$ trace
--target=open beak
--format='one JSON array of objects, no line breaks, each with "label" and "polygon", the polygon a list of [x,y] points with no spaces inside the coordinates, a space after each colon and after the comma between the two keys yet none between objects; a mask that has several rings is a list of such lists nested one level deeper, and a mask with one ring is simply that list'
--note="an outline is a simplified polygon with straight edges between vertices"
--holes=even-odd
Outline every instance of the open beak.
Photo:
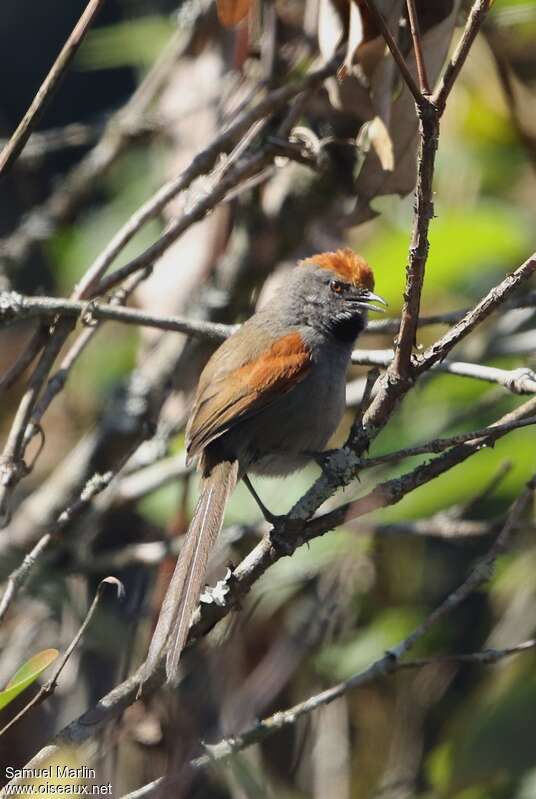
[{"label": "open beak", "polygon": [[358,297],[356,297],[355,302],[359,306],[376,312],[385,313],[385,309],[372,303],[378,303],[383,306],[387,307],[387,303],[381,296],[377,295],[370,291],[365,291]]}]

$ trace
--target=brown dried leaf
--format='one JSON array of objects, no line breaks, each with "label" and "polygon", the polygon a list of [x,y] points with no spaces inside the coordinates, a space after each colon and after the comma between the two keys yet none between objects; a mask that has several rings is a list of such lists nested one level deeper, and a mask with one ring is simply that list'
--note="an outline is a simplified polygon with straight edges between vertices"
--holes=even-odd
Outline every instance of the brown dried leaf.
[{"label": "brown dried leaf", "polygon": [[[376,197],[392,194],[406,195],[414,189],[416,173],[416,157],[418,125],[413,97],[404,83],[397,96],[393,97],[393,73],[388,67],[394,68],[392,58],[388,55],[376,69],[371,84],[371,103],[374,109],[374,115],[382,120],[392,143],[394,165],[392,171],[385,168],[387,149],[380,129],[375,137],[383,155],[373,146],[367,154],[362,168],[356,181],[357,206],[344,222],[348,226],[356,225],[376,216],[369,203]],[[461,1],[445,0],[445,9],[450,11],[440,23],[428,29],[422,37],[422,46],[430,82],[434,84],[444,65]],[[415,59],[412,52],[407,58],[408,68],[416,75]]]},{"label": "brown dried leaf", "polygon": [[249,12],[252,5],[252,0],[217,0],[217,7],[218,17],[222,25],[227,28],[233,27],[246,17]]},{"label": "brown dried leaf", "polygon": [[372,39],[361,42],[356,51],[353,59],[360,65],[365,76],[370,80],[378,65],[387,52],[385,41],[381,35]]},{"label": "brown dried leaf", "polygon": [[384,171],[392,172],[394,168],[394,151],[392,139],[386,126],[381,117],[377,116],[368,124],[368,135],[372,146],[377,156]]}]

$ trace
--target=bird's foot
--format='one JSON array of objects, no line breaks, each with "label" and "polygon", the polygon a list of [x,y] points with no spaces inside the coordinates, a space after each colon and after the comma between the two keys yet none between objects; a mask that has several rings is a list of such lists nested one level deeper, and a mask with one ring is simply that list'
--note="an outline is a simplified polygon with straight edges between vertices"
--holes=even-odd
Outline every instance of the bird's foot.
[{"label": "bird's foot", "polygon": [[269,534],[271,546],[282,556],[291,556],[294,552],[297,545],[295,540],[289,540],[288,532],[283,525],[288,521],[286,517],[281,516],[276,517],[277,523],[273,525],[273,527]]},{"label": "bird's foot", "polygon": [[324,471],[330,468],[333,457],[335,457],[338,451],[336,448],[327,450],[316,452],[315,451],[307,453],[310,458],[315,461],[320,468]]}]

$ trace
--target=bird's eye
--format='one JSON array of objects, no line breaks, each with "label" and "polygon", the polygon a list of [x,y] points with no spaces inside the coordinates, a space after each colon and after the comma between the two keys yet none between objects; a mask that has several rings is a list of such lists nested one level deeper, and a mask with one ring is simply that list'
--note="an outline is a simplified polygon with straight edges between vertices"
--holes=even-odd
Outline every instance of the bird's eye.
[{"label": "bird's eye", "polygon": [[329,285],[332,292],[336,294],[341,294],[344,290],[346,288],[346,284],[342,282],[333,280],[334,281],[331,281]]}]

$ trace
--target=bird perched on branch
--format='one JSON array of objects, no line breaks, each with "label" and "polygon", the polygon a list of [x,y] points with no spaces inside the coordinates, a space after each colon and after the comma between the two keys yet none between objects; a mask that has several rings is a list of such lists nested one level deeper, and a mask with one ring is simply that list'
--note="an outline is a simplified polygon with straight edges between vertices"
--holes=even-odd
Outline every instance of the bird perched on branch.
[{"label": "bird perched on branch", "polygon": [[386,303],[373,293],[374,279],[370,266],[349,248],[312,256],[291,270],[268,304],[252,316],[214,352],[201,374],[186,434],[188,461],[196,461],[202,476],[199,499],[165,597],[142,674],[142,682],[149,677],[165,651],[168,682],[176,683],[180,656],[187,638],[191,617],[203,588],[209,555],[221,530],[226,504],[239,479],[244,479],[259,503],[247,474],[285,475],[304,467],[313,455],[323,450],[344,414],[346,374],[355,340],[367,324],[368,309],[382,310],[373,303]]}]

